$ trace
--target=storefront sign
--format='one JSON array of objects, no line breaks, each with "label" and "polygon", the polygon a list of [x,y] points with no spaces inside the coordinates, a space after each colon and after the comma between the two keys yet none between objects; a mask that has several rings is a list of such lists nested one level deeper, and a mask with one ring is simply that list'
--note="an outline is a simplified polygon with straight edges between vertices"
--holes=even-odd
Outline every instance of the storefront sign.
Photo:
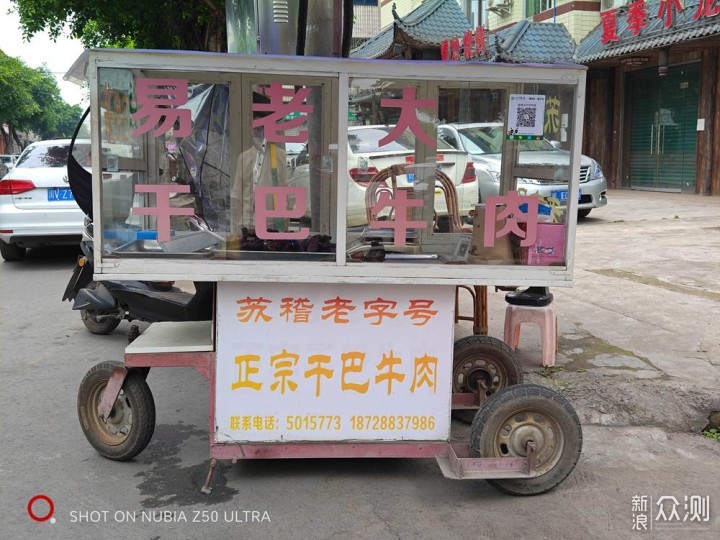
[{"label": "storefront sign", "polygon": [[643,65],[649,62],[649,57],[629,57],[625,58],[620,58],[620,64],[628,66],[636,66]]},{"label": "storefront sign", "polygon": [[446,440],[449,434],[454,300],[454,288],[442,286],[392,286],[297,284],[288,283],[266,284],[219,282],[218,286],[216,402],[216,440],[221,443],[245,441],[259,442],[369,440]]},{"label": "storefront sign", "polygon": [[451,38],[443,40],[440,48],[442,61],[451,61],[468,60],[486,55],[486,31],[484,27],[478,26],[474,32],[470,30],[466,31],[461,42],[459,37],[455,36]]},{"label": "storefront sign", "polygon": [[[645,0],[635,0],[627,5],[627,28],[632,36],[638,36],[643,28],[648,26],[648,14]],[[618,32],[617,22],[618,10],[614,8],[601,12],[601,18],[602,30],[601,43],[605,44],[621,40],[625,36],[621,36]],[[673,24],[675,14],[683,12],[683,3],[679,0],[661,0],[657,13],[657,18],[663,20],[664,28],[670,28]],[[693,19],[696,20],[718,16],[720,12],[720,0],[699,0]]]}]

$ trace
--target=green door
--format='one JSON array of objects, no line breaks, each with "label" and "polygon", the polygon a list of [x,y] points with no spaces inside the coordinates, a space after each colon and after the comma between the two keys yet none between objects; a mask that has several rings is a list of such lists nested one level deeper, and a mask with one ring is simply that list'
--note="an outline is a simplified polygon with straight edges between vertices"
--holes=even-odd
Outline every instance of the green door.
[{"label": "green door", "polygon": [[676,191],[695,191],[695,179],[697,130],[697,115],[699,95],[699,63],[670,67],[665,77],[658,77],[656,69],[645,70],[627,75],[631,102],[630,168],[630,188]]}]

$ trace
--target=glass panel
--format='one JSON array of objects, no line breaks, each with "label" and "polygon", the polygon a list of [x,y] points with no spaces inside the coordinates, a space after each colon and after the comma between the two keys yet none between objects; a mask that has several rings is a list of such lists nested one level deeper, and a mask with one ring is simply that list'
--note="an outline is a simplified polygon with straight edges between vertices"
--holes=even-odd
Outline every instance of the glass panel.
[{"label": "glass panel", "polygon": [[137,96],[134,77],[142,75],[129,69],[101,68],[98,72],[100,119],[100,136],[102,152],[102,180],[101,185],[102,207],[103,250],[108,255],[137,240],[140,231],[146,228],[148,220],[131,214],[136,186],[147,182],[147,169],[144,137],[132,134],[138,125],[131,115],[137,113]]},{"label": "glass panel", "polygon": [[243,149],[237,160],[235,178],[232,189],[233,231],[227,245],[227,258],[239,259],[334,260],[335,245],[332,240],[333,225],[336,214],[334,206],[334,156],[329,151],[328,136],[325,132],[326,112],[325,86],[321,84],[305,84],[290,79],[283,82],[252,83],[246,101],[251,102],[252,114],[243,117],[252,118],[252,122],[243,127]]},{"label": "glass panel", "polygon": [[[463,85],[458,88],[441,88],[439,92],[441,108],[447,121],[438,127],[438,137],[468,154],[476,176],[456,186],[461,218],[471,213],[474,219],[466,262],[473,264],[512,265],[517,264],[540,265],[565,265],[566,209],[567,202],[569,169],[569,152],[560,148],[569,145],[573,94],[571,88],[558,86],[546,87],[530,85],[509,94],[506,90]],[[535,135],[522,136],[524,140],[510,140],[513,126],[519,126],[523,134],[532,127]],[[506,118],[506,114],[516,114],[515,118]],[[512,107],[513,102],[524,105]]]},{"label": "glass panel", "polygon": [[[563,86],[541,87],[532,85],[514,92],[530,103],[512,110],[519,118],[505,121],[510,96],[507,90],[460,83],[438,87],[385,79],[352,79],[350,95],[350,117],[355,119],[348,133],[348,257],[363,262],[387,261],[508,265],[564,265],[569,171],[569,152],[561,147],[568,143],[573,90]],[[513,131],[514,137],[509,137],[509,125],[521,126],[530,119],[534,135],[515,140],[522,129]],[[542,135],[547,131],[557,138],[553,144]],[[505,178],[508,186],[501,185],[500,179]]]},{"label": "glass panel", "polygon": [[[339,180],[347,185],[347,256],[350,261],[435,264],[532,265],[565,265],[574,87],[567,85],[515,84],[350,77],[346,163],[337,164],[337,105],[331,76],[289,76],[256,74],[181,73],[102,68],[98,71],[101,151],[102,247],[105,257],[205,258],[209,260],[335,261],[336,194]],[[595,178],[602,173],[592,159],[582,156],[580,198],[591,195]]]},{"label": "glass panel", "polygon": [[[307,86],[276,83],[242,85],[239,76],[232,96],[230,83],[204,82],[201,74],[145,73],[123,69],[99,69],[101,108],[100,122],[102,150],[103,249],[108,256],[123,257],[227,258],[324,259],[336,249],[330,238],[334,215],[333,165],[323,128],[324,85]],[[238,105],[233,117],[253,120],[230,127],[230,102]],[[239,99],[243,87],[252,98]]]},{"label": "glass panel", "polygon": [[[481,198],[485,203],[485,229],[494,223],[496,240],[508,244],[514,264],[549,266],[565,266],[565,256],[567,232],[567,209],[569,195],[571,130],[574,101],[574,89],[569,86],[525,84],[509,96],[508,118],[504,130],[502,152],[511,152],[514,159],[504,162],[513,169],[501,173],[502,179],[509,184],[500,190],[503,195],[497,199],[484,190],[485,185],[481,182]],[[581,180],[587,180],[596,173],[589,158],[583,158]],[[485,246],[492,234],[484,233]]]},{"label": "glass panel", "polygon": [[103,202],[103,250],[116,257],[210,257],[224,239],[230,224],[229,192],[230,188],[228,119],[229,87],[228,83],[212,84],[192,80],[192,76],[167,74],[149,77],[143,73],[120,69],[100,69],[99,73],[103,164],[102,198]]},{"label": "glass panel", "polygon": [[466,171],[467,155],[443,140],[436,139],[438,100],[427,93],[427,86],[421,83],[382,79],[352,79],[349,96],[350,122],[348,137],[348,200],[347,213],[348,235],[348,256],[353,260],[372,261],[382,260],[402,261],[445,262],[440,253],[451,251],[452,247],[438,245],[433,233],[449,229],[448,204],[444,192],[461,182]]}]

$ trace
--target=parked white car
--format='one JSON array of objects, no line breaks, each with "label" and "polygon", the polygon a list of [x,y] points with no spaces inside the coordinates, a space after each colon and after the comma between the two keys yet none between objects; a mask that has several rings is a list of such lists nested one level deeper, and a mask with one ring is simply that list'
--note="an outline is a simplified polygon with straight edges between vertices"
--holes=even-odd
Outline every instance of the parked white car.
[{"label": "parked white car", "polygon": [[[379,141],[388,135],[395,126],[389,125],[375,125],[371,126],[353,126],[348,128],[348,155],[347,172],[348,192],[347,223],[350,228],[367,224],[365,198],[365,193],[369,180],[378,172],[392,165],[409,163],[413,163],[415,152],[415,137],[408,131],[394,141],[380,146]],[[458,150],[439,140],[436,158],[436,166],[452,180],[457,192],[458,205],[461,218],[468,216],[478,202],[477,179],[472,161],[466,152]],[[306,158],[302,154],[296,159],[297,165],[289,180],[290,186],[309,188],[309,166]],[[435,211],[440,216],[447,215],[447,208],[444,196],[439,188],[435,190],[436,196]],[[398,187],[412,187],[414,183],[414,175],[398,176]]]},{"label": "parked white car", "polygon": [[[474,160],[478,178],[478,186],[481,202],[489,195],[498,195],[504,130],[502,123],[441,124],[438,129],[438,138],[453,147],[468,153]],[[592,209],[607,205],[607,182],[599,164],[588,156],[582,155],[580,171],[580,197],[578,203],[578,217],[585,218]],[[549,140],[519,141],[519,161],[520,165],[531,164],[569,165],[570,160],[569,152],[556,148]],[[518,178],[516,188],[526,190],[527,194],[538,194],[543,197],[555,197],[562,203],[568,200],[568,186],[565,182],[527,178]]]},{"label": "parked white car", "polygon": [[[24,258],[27,248],[52,245],[79,245],[85,216],[76,203],[69,185],[67,175],[67,162],[70,140],[51,140],[33,143],[24,150],[14,167],[0,182],[0,253],[5,261],[16,261]],[[74,153],[81,163],[90,151],[90,142],[77,140]]]},{"label": "parked white car", "polygon": [[0,179],[8,172],[13,168],[19,156],[14,154],[0,154]]}]

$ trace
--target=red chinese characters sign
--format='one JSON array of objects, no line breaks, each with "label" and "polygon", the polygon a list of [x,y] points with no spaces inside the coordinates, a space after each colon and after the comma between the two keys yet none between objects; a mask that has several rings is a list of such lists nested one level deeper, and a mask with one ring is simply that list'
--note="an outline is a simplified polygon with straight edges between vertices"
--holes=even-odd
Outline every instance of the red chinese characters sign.
[{"label": "red chinese characters sign", "polygon": [[[627,4],[626,26],[629,33],[633,36],[639,36],[642,30],[648,26],[648,14],[645,0],[636,0]],[[601,43],[605,44],[621,40],[623,36],[618,30],[618,9],[611,9],[600,13],[602,28]],[[684,11],[683,3],[679,0],[661,0],[658,6],[657,18],[663,21],[663,28],[671,28],[676,20],[675,15]],[[693,16],[694,20],[715,17],[720,15],[720,0],[699,0]]]},{"label": "red chinese characters sign", "polygon": [[[189,81],[180,79],[138,78],[135,83],[138,90],[138,110],[133,116],[134,121],[145,121],[135,129],[133,135],[137,136],[151,132],[154,137],[163,137],[172,130],[173,136],[185,137],[190,134],[192,126],[191,110],[182,107],[187,104]],[[253,128],[262,128],[266,144],[303,143],[308,142],[308,130],[303,129],[315,108],[307,102],[312,89],[307,87],[296,88],[280,83],[272,83],[260,89],[269,100],[265,103],[253,103]],[[258,238],[265,240],[302,240],[308,238],[311,229],[303,227],[296,231],[279,231],[268,226],[268,222],[279,223],[283,220],[299,218],[306,214],[308,199],[305,188],[273,185],[254,187],[254,200],[255,230]],[[433,114],[438,100],[417,98],[415,87],[403,88],[400,98],[381,98],[381,107],[399,109],[398,121],[391,131],[378,142],[381,147],[390,144],[409,131],[420,141],[430,146],[435,146],[435,140],[421,128],[420,115]],[[172,216],[192,214],[192,209],[170,208],[169,200],[173,194],[190,191],[188,186],[166,185],[136,186],[136,191],[155,194],[155,206],[133,209],[132,214],[156,217],[159,241],[169,241],[171,236],[170,223]],[[425,222],[408,221],[406,209],[423,205],[422,200],[408,197],[406,192],[392,197],[387,194],[378,200],[373,212],[373,216],[387,207],[398,209],[396,221],[383,221],[382,226],[389,226],[396,230],[396,245],[405,245],[405,232],[410,228],[427,226]],[[476,42],[466,35],[465,43],[466,51]],[[459,54],[459,42],[451,47]]]},{"label": "red chinese characters sign", "polygon": [[462,40],[457,36],[443,40],[440,45],[441,59],[444,61],[457,61],[461,59],[468,60],[485,56],[487,52],[486,45],[486,29],[480,26],[473,31],[468,29],[462,37]]}]

